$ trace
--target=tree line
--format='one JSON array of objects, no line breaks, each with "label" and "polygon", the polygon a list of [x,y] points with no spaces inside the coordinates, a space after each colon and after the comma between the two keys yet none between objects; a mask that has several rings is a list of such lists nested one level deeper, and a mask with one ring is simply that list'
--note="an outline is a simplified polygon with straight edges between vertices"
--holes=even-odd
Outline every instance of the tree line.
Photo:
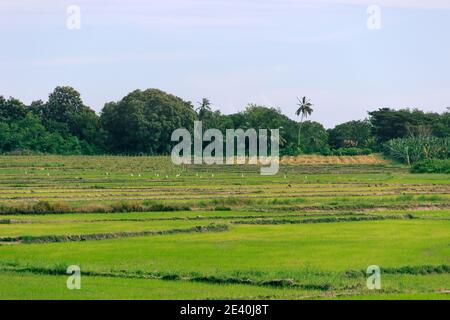
[{"label": "tree line", "polygon": [[321,123],[305,119],[314,112],[314,105],[305,97],[298,99],[297,109],[292,111],[299,117],[299,122],[291,119],[273,107],[250,104],[241,112],[227,115],[212,110],[210,101],[204,98],[195,105],[176,96],[157,89],[135,90],[119,101],[106,103],[99,115],[83,103],[79,92],[70,87],[61,86],[54,89],[46,102],[39,100],[27,105],[15,98],[6,99],[0,95],[0,153],[9,154],[41,153],[58,154],[75,154],[162,155],[169,154],[172,148],[171,133],[178,128],[192,129],[194,121],[199,120],[203,121],[203,129],[216,128],[224,132],[227,129],[280,129],[280,151],[282,155],[315,154],[332,155],[354,155],[382,151],[388,141],[399,138],[424,137],[450,138],[450,110],[441,114],[425,112],[417,109],[404,109],[398,110],[383,108],[369,112],[367,119],[345,122],[327,130]]}]

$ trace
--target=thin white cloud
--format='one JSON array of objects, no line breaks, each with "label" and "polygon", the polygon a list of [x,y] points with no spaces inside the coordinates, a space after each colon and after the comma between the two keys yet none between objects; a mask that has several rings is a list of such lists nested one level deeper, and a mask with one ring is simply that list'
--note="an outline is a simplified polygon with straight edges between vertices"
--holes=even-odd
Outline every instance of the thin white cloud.
[{"label": "thin white cloud", "polygon": [[148,1],[140,0],[8,0],[1,0],[0,5],[0,25],[7,27],[28,28],[32,25],[36,28],[55,27],[64,25],[67,6],[74,4],[80,6],[84,26],[117,27],[136,27],[207,28],[260,27],[288,20],[296,10],[300,10],[308,8],[319,8],[351,6],[364,7],[374,4],[384,7],[392,7],[404,9],[427,10],[431,9],[436,10],[450,9],[450,0],[444,0],[152,0]]},{"label": "thin white cloud", "polygon": [[377,5],[387,7],[410,8],[433,9],[450,9],[450,1],[446,0],[316,0],[317,2],[327,4],[357,5],[362,6]]},{"label": "thin white cloud", "polygon": [[336,5],[353,5],[366,6],[374,4],[390,7],[415,8],[450,8],[450,1],[446,0],[38,0],[2,0],[0,3],[0,12],[15,11],[29,12],[32,11],[45,11],[52,12],[57,11],[61,7],[67,6],[72,4],[82,6],[99,9],[118,8],[123,9],[152,10],[157,11],[163,9],[165,10],[170,9],[174,11],[183,10],[191,8],[220,8],[225,9],[248,8],[254,10],[299,6]]},{"label": "thin white cloud", "polygon": [[223,27],[230,28],[235,27],[254,26],[266,24],[268,23],[263,18],[239,16],[231,17],[225,17],[217,16],[213,17],[197,16],[184,16],[180,17],[174,16],[151,16],[139,15],[137,16],[126,16],[122,18],[118,17],[118,19],[131,24],[136,24],[142,27],[149,27],[168,26],[177,28],[188,27]]},{"label": "thin white cloud", "polygon": [[70,56],[47,58],[43,59],[13,60],[8,61],[4,60],[0,63],[0,67],[4,68],[29,67],[54,67],[98,65],[137,62],[160,62],[185,61],[205,58],[202,53],[181,52],[177,53],[171,52],[160,52],[158,53],[119,53],[99,55],[92,54],[88,56],[78,55],[80,56]]}]

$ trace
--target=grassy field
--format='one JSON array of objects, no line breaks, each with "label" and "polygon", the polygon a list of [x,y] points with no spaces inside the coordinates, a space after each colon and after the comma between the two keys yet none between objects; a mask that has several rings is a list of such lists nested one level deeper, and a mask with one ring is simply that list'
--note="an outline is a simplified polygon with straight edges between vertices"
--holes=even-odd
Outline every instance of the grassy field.
[{"label": "grassy field", "polygon": [[[251,166],[173,166],[168,157],[108,157],[10,156],[0,158],[0,299],[347,299],[450,299],[450,178],[444,174],[410,174],[406,168],[375,156],[285,158],[277,176],[260,176],[258,168]],[[368,290],[365,271],[371,264],[381,267],[381,290]],[[77,264],[81,269],[81,290],[68,290],[66,268]]]}]

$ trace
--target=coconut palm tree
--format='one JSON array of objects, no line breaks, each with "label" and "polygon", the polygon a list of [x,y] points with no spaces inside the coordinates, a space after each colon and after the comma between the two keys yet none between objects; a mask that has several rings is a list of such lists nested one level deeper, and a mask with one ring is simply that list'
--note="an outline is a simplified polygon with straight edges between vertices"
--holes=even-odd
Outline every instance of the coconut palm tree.
[{"label": "coconut palm tree", "polygon": [[204,98],[203,97],[201,102],[198,102],[199,106],[196,110],[198,114],[199,120],[202,121],[207,113],[211,111],[211,107],[210,109],[211,104],[209,100],[210,99]]},{"label": "coconut palm tree", "polygon": [[311,115],[313,111],[312,107],[313,105],[309,102],[311,101],[304,96],[302,99],[297,98],[298,100],[298,105],[297,103],[298,108],[296,112],[296,115],[301,117],[299,128],[298,137],[298,145],[300,148],[301,136],[301,132],[303,121],[306,118]]}]

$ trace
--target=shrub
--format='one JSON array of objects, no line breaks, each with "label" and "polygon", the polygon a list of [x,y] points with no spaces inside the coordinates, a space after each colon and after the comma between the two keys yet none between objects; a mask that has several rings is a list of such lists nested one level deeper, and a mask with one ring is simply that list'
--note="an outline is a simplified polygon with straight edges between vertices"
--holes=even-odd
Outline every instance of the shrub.
[{"label": "shrub", "polygon": [[397,160],[401,161],[410,165],[419,161],[430,159],[448,159],[450,155],[450,138],[444,138],[444,139],[433,137],[413,137],[411,138],[399,138],[388,141],[385,146],[385,153],[389,156]]},{"label": "shrub", "polygon": [[216,206],[214,209],[214,211],[231,211],[231,208],[229,207]]},{"label": "shrub", "polygon": [[191,207],[182,204],[168,205],[161,203],[149,201],[145,201],[142,203],[135,201],[131,201],[131,202],[123,200],[112,204],[88,204],[77,207],[75,206],[71,206],[65,203],[55,202],[41,201],[34,203],[27,203],[8,205],[4,204],[0,204],[0,215],[7,214],[44,214],[67,213],[122,213],[131,212],[160,211],[190,211]]},{"label": "shrub", "polygon": [[416,173],[450,173],[450,159],[441,160],[439,159],[428,159],[430,160],[426,160],[420,161],[414,164],[411,169],[411,172]]},{"label": "shrub", "polygon": [[334,155],[341,156],[351,156],[364,155],[368,155],[372,153],[372,150],[369,148],[362,148],[354,147],[351,147],[347,148],[340,148],[332,151],[333,156]]},{"label": "shrub", "polygon": [[144,210],[143,206],[139,203],[137,202],[133,202],[121,201],[111,205],[111,211],[114,212],[139,212],[144,211]]}]

